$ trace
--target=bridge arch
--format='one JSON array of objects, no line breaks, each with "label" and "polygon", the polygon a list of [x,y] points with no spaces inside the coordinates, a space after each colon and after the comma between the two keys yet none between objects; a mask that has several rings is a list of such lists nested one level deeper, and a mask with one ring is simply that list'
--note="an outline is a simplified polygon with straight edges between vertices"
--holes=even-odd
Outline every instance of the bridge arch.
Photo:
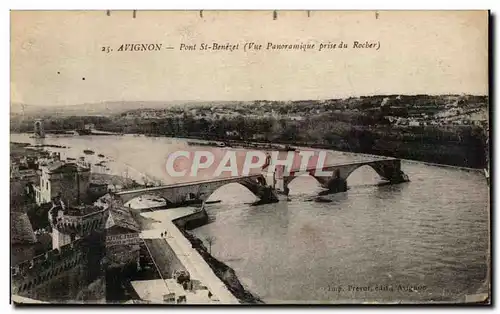
[{"label": "bridge arch", "polygon": [[353,173],[358,169],[364,166],[367,166],[374,170],[380,177],[381,179],[397,183],[408,181],[406,175],[402,172],[401,167],[400,160],[386,160],[381,162],[375,162],[354,164],[347,168],[342,177],[345,181]]},{"label": "bridge arch", "polygon": [[[305,173],[303,174],[298,175],[294,176],[291,176],[287,178],[285,183],[289,190],[295,190],[293,184],[292,186],[292,182],[297,182],[298,180],[302,180],[306,179],[306,180],[310,181],[314,180],[316,182],[318,190],[325,187],[326,180],[322,178],[313,175],[309,173]],[[291,193],[294,194],[296,193]]]},{"label": "bridge arch", "polygon": [[258,198],[258,192],[255,186],[246,182],[229,182],[222,184],[215,187],[207,191],[202,195],[200,197],[203,201],[209,200],[212,195],[216,194],[216,192],[225,187],[232,186],[237,186],[241,189],[242,188],[247,191],[255,197]]},{"label": "bridge arch", "polygon": [[159,205],[162,206],[169,206],[167,205],[175,203],[160,192],[162,191],[150,191],[143,194],[138,195],[130,199],[122,204],[126,207],[131,207],[134,203],[134,202],[138,200],[142,200],[142,198],[146,198],[148,197],[156,199],[161,199],[164,203],[164,205]]},{"label": "bridge arch", "polygon": [[190,198],[186,197],[191,194],[195,195],[194,199],[205,200],[213,194],[216,190],[225,185],[232,183],[239,183],[248,189],[258,197],[268,197],[269,192],[267,189],[263,189],[266,184],[264,176],[260,175],[251,175],[253,176],[241,177],[235,177],[219,178],[211,180],[173,184],[172,185],[118,192],[114,195],[122,201],[126,206],[130,204],[129,202],[135,198],[147,195],[152,195],[159,198],[165,199],[167,206],[170,204],[182,204]]},{"label": "bridge arch", "polygon": [[[378,183],[377,181],[381,179],[383,180],[387,180],[386,175],[380,167],[375,166],[371,164],[360,164],[358,165],[354,165],[348,169],[345,173],[342,174],[342,178],[347,182],[349,179],[349,185],[373,185]],[[359,178],[357,176],[363,176],[363,180],[364,184],[360,184],[355,181]]]}]

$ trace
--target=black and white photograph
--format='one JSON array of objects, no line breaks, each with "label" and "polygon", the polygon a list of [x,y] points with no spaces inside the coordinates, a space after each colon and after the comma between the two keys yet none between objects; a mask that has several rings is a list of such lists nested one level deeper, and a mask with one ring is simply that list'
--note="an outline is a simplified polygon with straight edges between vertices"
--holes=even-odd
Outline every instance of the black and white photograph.
[{"label": "black and white photograph", "polygon": [[10,15],[10,298],[14,304],[146,305],[385,304],[491,304],[490,155],[489,34],[490,12],[486,10],[380,11],[263,10],[257,11],[186,10],[182,11],[114,10],[11,10]]}]

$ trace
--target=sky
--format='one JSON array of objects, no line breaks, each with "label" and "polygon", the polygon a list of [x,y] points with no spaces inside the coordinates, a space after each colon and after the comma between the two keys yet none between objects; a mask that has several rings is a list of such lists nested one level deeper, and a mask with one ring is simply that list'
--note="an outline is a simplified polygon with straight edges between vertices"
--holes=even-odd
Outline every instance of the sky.
[{"label": "sky", "polygon": [[[103,11],[13,11],[11,15],[11,102],[48,106],[72,105],[106,101],[159,101],[262,100],[284,100],[323,99],[380,94],[467,94],[486,95],[488,91],[488,16],[486,11],[339,11],[312,11],[308,18],[307,11],[282,11],[275,20],[271,11],[224,12],[204,11],[202,18],[199,11],[138,11],[135,19],[130,11],[111,11],[109,16]],[[341,40],[351,48],[353,41],[380,43],[380,49],[338,49],[322,51],[272,51],[264,49],[270,41],[275,44],[326,43],[339,43]],[[180,44],[210,44],[214,42],[240,44],[240,51],[179,51]],[[161,44],[175,49],[150,52],[118,52],[119,45],[132,43]],[[259,51],[242,51],[245,42],[254,42],[265,46]],[[101,51],[103,46],[109,46],[116,51],[106,53]]]}]

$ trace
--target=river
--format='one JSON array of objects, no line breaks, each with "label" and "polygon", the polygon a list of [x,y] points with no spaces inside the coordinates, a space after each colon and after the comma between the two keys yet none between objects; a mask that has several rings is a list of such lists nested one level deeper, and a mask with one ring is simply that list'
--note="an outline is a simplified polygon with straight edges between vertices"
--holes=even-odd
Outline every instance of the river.
[{"label": "river", "polygon": [[[372,169],[365,166],[355,171],[348,179],[349,192],[330,195],[331,203],[311,202],[310,197],[320,190],[318,185],[312,177],[297,177],[290,185],[290,201],[252,207],[246,204],[254,200],[254,196],[242,186],[231,184],[218,189],[209,199],[223,201],[207,207],[211,223],[191,231],[201,239],[213,236],[212,254],[235,270],[243,284],[267,303],[294,302],[347,302],[372,301],[387,302],[429,300],[444,301],[458,301],[466,295],[487,291],[487,263],[489,242],[489,190],[482,172],[403,161],[402,167],[412,182],[395,185],[377,186],[378,176]],[[84,149],[95,150],[95,155],[85,157],[93,164],[101,159],[96,154],[104,154],[107,162],[108,173],[128,176],[140,180],[146,178],[171,184],[180,178],[170,178],[165,171],[165,160],[170,152],[188,147],[186,140],[127,135],[123,136],[96,136],[48,137],[44,139],[32,139],[26,134],[11,134],[11,141],[69,146],[65,148],[50,149],[61,152],[61,157],[80,157]],[[331,158],[337,161],[347,161],[359,159],[356,155],[330,151]]]}]

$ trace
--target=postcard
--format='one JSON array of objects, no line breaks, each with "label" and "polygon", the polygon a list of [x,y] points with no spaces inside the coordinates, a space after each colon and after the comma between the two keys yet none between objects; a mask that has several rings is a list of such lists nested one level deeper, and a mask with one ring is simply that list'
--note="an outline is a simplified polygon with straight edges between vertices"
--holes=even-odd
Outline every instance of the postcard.
[{"label": "postcard", "polygon": [[10,195],[11,295],[12,303],[91,304],[390,304],[491,304],[489,88],[489,11],[127,11],[11,11]]}]

